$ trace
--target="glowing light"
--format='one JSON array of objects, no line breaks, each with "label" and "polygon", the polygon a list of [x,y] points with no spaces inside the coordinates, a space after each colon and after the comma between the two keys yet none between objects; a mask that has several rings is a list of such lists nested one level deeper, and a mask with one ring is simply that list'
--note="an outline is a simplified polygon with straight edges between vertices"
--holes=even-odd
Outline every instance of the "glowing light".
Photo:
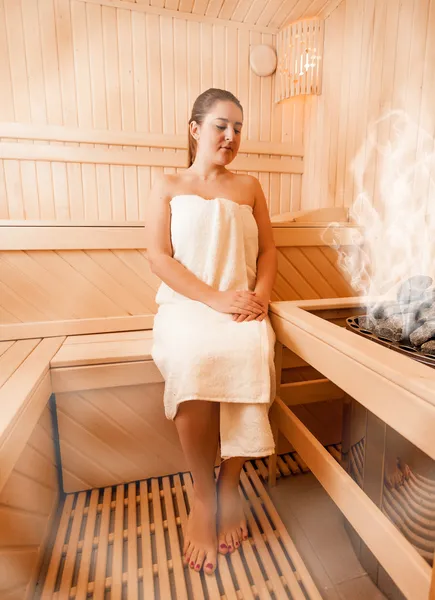
[{"label": "glowing light", "polygon": [[320,63],[323,44],[324,21],[319,19],[311,19],[290,24],[278,33],[277,42],[278,63],[276,80],[275,101],[279,101],[298,94],[321,93],[321,76]]}]

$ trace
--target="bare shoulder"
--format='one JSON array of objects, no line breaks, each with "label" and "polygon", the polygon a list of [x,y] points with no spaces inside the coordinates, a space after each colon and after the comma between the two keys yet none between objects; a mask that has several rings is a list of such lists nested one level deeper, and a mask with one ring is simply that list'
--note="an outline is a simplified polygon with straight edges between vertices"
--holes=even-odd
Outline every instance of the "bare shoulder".
[{"label": "bare shoulder", "polygon": [[260,182],[255,176],[249,175],[244,175],[247,186],[249,186],[249,193],[253,200],[253,214],[258,226],[259,238],[259,251],[264,252],[275,247],[273,236],[273,231],[267,201]]},{"label": "bare shoulder", "polygon": [[[230,181],[235,193],[239,199],[239,200],[250,204],[253,208],[255,204],[256,189],[260,182],[253,176],[248,174],[242,173],[232,173],[232,178]],[[249,202],[246,202],[248,200],[249,198]]]},{"label": "bare shoulder", "polygon": [[177,184],[177,175],[160,173],[155,179],[150,191],[150,195],[151,195],[154,201],[159,199],[163,200],[166,199],[169,201],[173,191]]},{"label": "bare shoulder", "polygon": [[145,225],[147,249],[147,257],[151,264],[151,266],[158,256],[163,254],[172,256],[172,249],[170,235],[170,223],[171,217],[170,204],[174,184],[173,179],[173,175],[161,174],[156,177],[154,182],[147,198],[145,210]]},{"label": "bare shoulder", "polygon": [[246,190],[246,192],[252,199],[252,205],[254,209],[258,208],[260,205],[260,208],[267,208],[267,204],[266,200],[260,181],[255,176],[248,174],[243,174],[239,176],[242,178],[242,182]]}]

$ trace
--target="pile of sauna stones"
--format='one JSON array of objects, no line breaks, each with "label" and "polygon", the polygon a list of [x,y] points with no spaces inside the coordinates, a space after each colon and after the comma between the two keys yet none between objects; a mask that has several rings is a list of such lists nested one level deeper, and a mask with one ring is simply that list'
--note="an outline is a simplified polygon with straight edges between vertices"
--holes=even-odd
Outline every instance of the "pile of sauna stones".
[{"label": "pile of sauna stones", "polygon": [[428,276],[413,276],[399,286],[397,294],[397,301],[391,304],[382,304],[375,306],[369,314],[359,318],[359,327],[371,331],[381,337],[413,347],[426,354],[435,355],[435,289],[432,278]]}]

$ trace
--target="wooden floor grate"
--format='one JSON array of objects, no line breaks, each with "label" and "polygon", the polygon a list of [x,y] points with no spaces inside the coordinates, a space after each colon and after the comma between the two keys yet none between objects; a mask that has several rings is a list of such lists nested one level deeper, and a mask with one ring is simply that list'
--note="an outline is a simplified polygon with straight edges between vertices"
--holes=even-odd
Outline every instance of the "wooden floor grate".
[{"label": "wooden floor grate", "polygon": [[183,566],[181,552],[183,536],[193,492],[192,480],[189,473],[180,474],[67,495],[42,593],[42,600],[83,600],[90,596],[95,600],[135,600],[210,599],[215,600],[268,599],[321,600],[321,596],[282,522],[259,476],[260,470],[256,461],[247,461],[241,476],[240,491],[248,521],[249,539],[242,543],[242,547],[230,556],[219,555],[218,568],[214,576],[208,576]]}]

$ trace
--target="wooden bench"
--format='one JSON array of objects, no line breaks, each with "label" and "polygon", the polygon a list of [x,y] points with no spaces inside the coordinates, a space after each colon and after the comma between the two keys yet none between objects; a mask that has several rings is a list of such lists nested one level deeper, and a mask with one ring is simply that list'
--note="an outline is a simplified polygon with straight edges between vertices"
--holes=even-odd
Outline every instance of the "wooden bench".
[{"label": "wooden bench", "polygon": [[61,492],[58,477],[57,459],[54,439],[55,435],[49,403],[52,392],[50,376],[50,361],[64,341],[63,337],[0,342],[0,568],[0,598],[33,598],[33,590],[58,507],[58,503]]},{"label": "wooden bench", "polygon": [[69,336],[51,361],[51,379],[56,401],[64,491],[69,492],[105,486],[183,471],[187,468],[174,424],[165,418],[163,402],[164,381],[151,356],[152,330]]},{"label": "wooden bench", "polygon": [[[186,470],[174,426],[165,418],[163,410],[163,380],[151,357],[152,330],[35,339],[0,343],[0,367],[1,431],[0,457],[2,489],[0,493],[0,546],[10,546],[12,551],[0,552],[0,597],[32,600],[45,549],[54,543],[46,574],[39,582],[44,598],[56,598],[65,593],[92,591],[94,584],[87,582],[91,554],[89,540],[96,541],[91,529],[95,526],[97,511],[101,511],[108,524],[107,515],[113,510],[118,523],[121,511],[128,510],[128,534],[139,535],[138,543],[151,544],[151,536],[163,534],[164,523],[171,529],[172,563],[182,564],[178,541],[172,535],[178,526],[185,527],[188,511],[184,504],[178,504],[182,521],[171,517],[172,495],[181,493],[178,502],[193,490],[189,474],[182,474],[184,485],[177,487],[179,475],[174,478],[174,490],[166,474]],[[249,497],[246,503],[248,516],[253,509],[260,520],[261,530],[251,516],[249,521],[259,556],[266,566],[267,576],[262,576],[249,540],[243,548],[256,584],[283,593],[287,586],[299,598],[305,597],[299,586],[301,580],[310,600],[320,600],[320,595],[251,464],[242,475],[242,484]],[[129,572],[124,574],[118,554],[114,564],[116,575],[114,580],[102,578],[100,583],[110,588],[116,578],[134,588],[142,577],[148,588],[153,585],[156,573],[163,574],[158,584],[164,586],[170,566],[159,537],[157,563],[145,562],[142,568],[132,570],[130,553],[136,544],[129,544]],[[148,505],[151,495],[154,505],[154,523],[141,514],[141,527],[151,535],[145,536],[136,527],[135,507]],[[252,590],[238,553],[231,559],[238,576],[250,596]],[[158,482],[162,478],[168,520],[164,522],[157,511]],[[85,573],[80,572],[78,588],[71,588],[74,562],[80,543],[83,547],[77,563]],[[220,564],[229,594],[236,588],[224,558]],[[111,543],[107,535],[106,545],[113,543],[118,550],[127,532],[117,526]],[[177,577],[177,594],[192,573],[180,570]],[[69,558],[62,574],[59,594],[55,589],[64,552]],[[78,542],[84,514],[89,514],[84,541]],[[275,538],[278,533],[293,562],[293,567]],[[209,588],[218,592],[217,581],[210,578]],[[92,487],[89,506],[85,505],[88,487]],[[104,500],[99,505],[99,488],[104,487]],[[111,502],[113,486],[116,486],[116,503]],[[142,479],[139,496],[134,481]],[[99,560],[101,574],[106,572],[106,565]],[[279,564],[283,576],[274,568],[274,561]],[[77,490],[75,494],[63,494],[69,488]],[[28,512],[15,514],[15,506]],[[61,455],[55,455],[58,441]],[[123,495],[128,488],[128,503]]]}]

